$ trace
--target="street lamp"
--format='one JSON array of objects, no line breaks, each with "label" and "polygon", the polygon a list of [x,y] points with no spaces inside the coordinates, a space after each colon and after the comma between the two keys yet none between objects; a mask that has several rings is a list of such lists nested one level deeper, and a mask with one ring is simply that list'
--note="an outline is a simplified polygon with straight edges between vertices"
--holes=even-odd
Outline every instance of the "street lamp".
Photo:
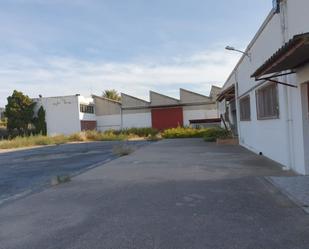
[{"label": "street lamp", "polygon": [[248,53],[237,49],[231,46],[226,46],[225,49],[231,51],[235,51],[241,53],[245,55],[251,60],[251,55]]}]

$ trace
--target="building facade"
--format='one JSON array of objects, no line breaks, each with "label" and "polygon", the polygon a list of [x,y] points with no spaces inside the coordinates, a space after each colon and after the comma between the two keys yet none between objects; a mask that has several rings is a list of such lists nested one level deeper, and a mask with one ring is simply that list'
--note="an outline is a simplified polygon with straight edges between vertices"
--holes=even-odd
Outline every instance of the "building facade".
[{"label": "building facade", "polygon": [[199,121],[211,120],[212,121],[218,119],[218,115],[216,98],[221,89],[217,87],[213,86],[209,97],[184,89],[180,89],[180,99],[176,99],[156,92],[150,91],[149,96],[149,101],[141,99],[122,93],[121,96],[121,103],[98,96],[93,95],[94,102],[96,107],[97,125],[97,129],[103,131],[110,129],[118,129],[146,127],[152,127],[160,130],[180,126],[188,126]]},{"label": "building facade", "polygon": [[257,33],[247,48],[244,54],[227,80],[219,97],[219,114],[230,127],[236,127],[241,145],[257,153],[262,154],[292,170],[302,174],[309,174],[309,126],[308,111],[309,103],[308,99],[309,67],[309,17],[307,13],[309,9],[309,0],[279,0],[274,2],[274,7]]},{"label": "building facade", "polygon": [[47,131],[48,135],[54,135],[61,134],[68,135],[83,130],[96,129],[96,122],[95,107],[92,98],[86,98],[77,94],[77,95],[66,96],[50,97],[42,97],[33,100],[37,103],[36,107],[37,111],[42,105],[46,113]]}]

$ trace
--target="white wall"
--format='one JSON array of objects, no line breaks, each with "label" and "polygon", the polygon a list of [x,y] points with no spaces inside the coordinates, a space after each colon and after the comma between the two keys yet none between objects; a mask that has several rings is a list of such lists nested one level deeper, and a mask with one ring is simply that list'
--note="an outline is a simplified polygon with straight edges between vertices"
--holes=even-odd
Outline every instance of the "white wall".
[{"label": "white wall", "polygon": [[288,0],[287,9],[288,23],[287,21],[288,29],[288,35],[291,39],[294,35],[309,32],[308,9],[309,11],[309,1],[307,0]]},{"label": "white wall", "polygon": [[64,96],[62,97],[58,97],[42,98],[38,99],[38,108],[41,104],[46,111],[46,115],[47,131],[48,135],[64,134],[67,135],[80,131],[81,127],[79,117],[79,104],[77,96]]},{"label": "white wall", "polygon": [[[305,155],[302,157],[298,156],[300,162],[295,165],[299,168],[299,172],[301,172],[304,174],[309,174],[309,108],[308,104],[309,100],[308,91],[309,69],[309,65],[307,65],[301,69],[296,73],[297,81],[301,84],[299,88],[298,95],[293,99],[299,100],[297,103],[301,102],[299,108],[295,111],[295,115],[302,115],[301,123],[298,123],[298,127],[294,128],[299,130],[298,135],[298,139],[294,139],[299,142],[294,147],[299,154],[303,153]],[[295,118],[295,120],[299,120],[301,118]],[[302,165],[306,165],[303,168]],[[303,110],[300,112],[299,110]]]},{"label": "white wall", "polygon": [[218,118],[218,111],[216,110],[183,110],[183,116],[184,126],[189,126],[190,124],[189,120],[205,119],[214,118]]},{"label": "white wall", "polygon": [[[309,151],[309,124],[307,111],[308,107],[307,98],[305,90],[305,86],[300,86],[300,83],[309,80],[309,67],[301,69],[296,75],[292,75],[285,77],[279,77],[278,80],[280,81],[298,85],[298,88],[294,88],[278,85],[278,90],[280,114],[279,119],[263,120],[257,120],[256,101],[256,97],[255,92],[258,88],[250,90],[258,84],[251,76],[255,71],[259,67],[291,38],[295,35],[300,33],[309,32],[309,17],[307,14],[309,7],[309,1],[305,0],[288,0],[288,9],[282,9],[280,14],[270,15],[270,19],[266,22],[266,26],[256,38],[251,45],[248,52],[252,58],[244,57],[225,85],[229,85],[232,83],[237,83],[237,96],[240,97],[250,93],[251,107],[251,121],[238,121],[239,139],[241,144],[255,152],[261,152],[266,156],[302,174],[308,173]],[[284,33],[282,29],[284,23],[287,26]],[[220,107],[220,113],[223,112],[223,103]],[[239,98],[237,102],[238,113],[239,115]]]},{"label": "white wall", "polygon": [[152,127],[152,125],[151,112],[146,112],[144,113],[137,113],[123,114],[122,116],[123,128],[142,127]]},{"label": "white wall", "polygon": [[116,114],[114,115],[109,115],[97,116],[97,129],[100,131],[104,131],[112,129],[117,130],[121,129],[121,116],[120,114]]}]

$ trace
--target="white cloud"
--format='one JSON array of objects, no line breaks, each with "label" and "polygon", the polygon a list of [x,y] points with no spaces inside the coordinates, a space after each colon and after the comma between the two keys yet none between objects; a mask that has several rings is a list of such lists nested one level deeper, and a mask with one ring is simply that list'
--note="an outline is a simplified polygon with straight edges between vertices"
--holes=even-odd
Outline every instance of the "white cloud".
[{"label": "white cloud", "polygon": [[207,95],[211,84],[222,85],[238,60],[239,55],[226,52],[220,48],[220,50],[203,51],[187,56],[180,56],[163,61],[150,59],[134,60],[127,63],[123,63],[99,61],[95,62],[73,58],[55,57],[32,59],[25,57],[9,55],[2,57],[0,61],[0,106],[5,105],[5,98],[15,89],[20,90],[32,97],[38,96],[39,93],[44,96],[65,95],[79,93],[86,95],[92,93],[99,94],[105,89],[113,88],[123,92],[143,98],[147,98],[149,89],[160,91],[167,94],[175,94],[179,85],[180,85]]}]

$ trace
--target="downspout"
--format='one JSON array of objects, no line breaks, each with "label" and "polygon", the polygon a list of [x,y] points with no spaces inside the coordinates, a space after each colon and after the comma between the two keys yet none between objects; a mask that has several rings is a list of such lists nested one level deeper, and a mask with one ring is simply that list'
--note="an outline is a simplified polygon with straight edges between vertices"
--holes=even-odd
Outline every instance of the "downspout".
[{"label": "downspout", "polygon": [[239,97],[238,90],[238,73],[236,68],[235,73],[235,99],[236,111],[236,115],[237,129],[239,141],[240,145],[242,142],[242,136],[240,126],[240,111],[239,102],[238,95]]},{"label": "downspout", "polygon": [[[293,122],[292,111],[290,103],[291,95],[290,97],[290,92],[288,86],[283,86],[283,91],[285,100],[286,118],[286,127],[287,141],[288,163],[288,167],[289,169],[293,169],[295,160],[294,159],[294,148],[293,127]],[[280,3],[280,20],[281,26],[282,40],[283,46],[288,40],[288,25],[287,20],[287,1],[285,0]],[[285,82],[288,82],[288,75],[284,75],[286,76],[283,76]]]}]

